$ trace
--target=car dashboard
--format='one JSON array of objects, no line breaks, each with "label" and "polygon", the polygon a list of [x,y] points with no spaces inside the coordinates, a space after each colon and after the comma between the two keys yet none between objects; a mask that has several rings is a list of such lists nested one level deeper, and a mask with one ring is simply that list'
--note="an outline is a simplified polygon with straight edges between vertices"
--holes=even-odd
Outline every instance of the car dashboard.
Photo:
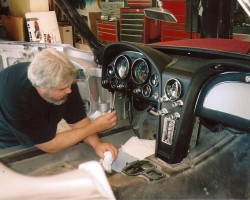
[{"label": "car dashboard", "polygon": [[[197,55],[197,52],[183,51],[180,47],[180,52],[163,47],[152,48],[143,45],[117,42],[106,46],[103,52],[101,65],[97,65],[92,54],[82,52],[67,46],[51,46],[69,55],[71,60],[80,70],[81,76],[77,82],[83,99],[89,106],[91,111],[96,111],[91,108],[99,103],[101,107],[105,103],[109,103],[109,92],[106,99],[106,89],[113,94],[119,93],[116,105],[118,120],[117,126],[110,130],[100,134],[105,141],[110,141],[119,147],[135,135],[133,129],[138,130],[141,139],[155,139],[156,143],[155,154],[145,158],[160,167],[166,175],[166,179],[150,183],[148,187],[155,186],[153,190],[145,190],[153,193],[149,195],[153,197],[158,193],[163,192],[161,197],[166,197],[167,192],[158,186],[164,182],[168,185],[172,180],[176,186],[176,176],[183,180],[187,178],[188,173],[192,174],[190,182],[197,183],[196,188],[203,187],[204,180],[208,180],[207,174],[212,171],[216,173],[211,176],[210,180],[222,181],[221,185],[231,177],[231,169],[225,173],[224,167],[217,168],[218,164],[211,168],[200,168],[207,165],[207,160],[219,161],[228,167],[245,164],[240,171],[246,178],[249,159],[244,158],[249,148],[249,134],[245,134],[241,137],[237,137],[227,130],[221,131],[216,134],[203,129],[204,120],[212,120],[216,123],[221,123],[249,133],[250,111],[248,100],[250,96],[250,72],[248,56],[243,56],[247,59],[218,55],[218,52]],[[90,150],[87,144],[82,143],[60,154],[44,154],[34,149],[29,153],[25,152],[21,156],[15,152],[20,151],[19,147],[14,153],[0,158],[7,163],[12,163],[12,168],[24,173],[54,173],[60,171],[72,170],[78,163],[86,160],[96,158],[95,152]],[[50,46],[24,45],[16,45],[2,44],[2,69],[18,62],[28,61],[32,59],[35,53]],[[128,180],[123,174],[116,173],[110,176],[111,184],[117,189],[123,191],[127,185],[123,186],[124,180]],[[192,191],[193,185],[180,183],[186,191]],[[128,181],[129,189],[134,186],[138,179],[136,177],[133,185]],[[239,157],[232,158],[229,156],[239,154],[243,161],[239,161]],[[234,140],[235,148],[229,148]],[[238,180],[237,172],[232,179]],[[133,116],[133,120],[128,119],[131,112]],[[198,195],[193,190],[192,197]],[[132,102],[132,106],[123,105]],[[194,181],[193,177],[197,177],[198,181]],[[124,107],[129,107],[130,113]],[[142,187],[148,186],[143,182]],[[241,143],[236,143],[239,138]],[[223,149],[220,154],[218,149]],[[225,162],[224,157],[229,157]],[[246,194],[245,190],[240,194]],[[175,191],[172,197],[176,197]],[[112,184],[113,179],[117,181]],[[41,155],[44,159],[35,154]],[[34,156],[34,160],[29,158]],[[222,171],[224,175],[220,177]]]},{"label": "car dashboard", "polygon": [[[128,94],[132,95],[137,98],[146,100],[147,101],[157,101],[159,94],[159,78],[160,76],[156,67],[154,67],[144,55],[138,52],[132,51],[125,51],[120,53],[115,57],[105,69],[103,73],[106,74],[106,81],[110,84],[110,88],[114,90],[119,90]],[[105,86],[105,81],[103,81],[103,82]]]},{"label": "car dashboard", "polygon": [[176,55],[169,55],[149,47],[136,44],[115,43],[108,46],[106,48],[103,55],[102,78],[102,86],[107,89],[112,93],[119,93],[131,99],[133,103],[133,108],[140,111],[145,110],[159,119],[156,125],[157,149],[156,156],[157,156],[168,162],[177,162],[173,157],[173,149],[180,145],[176,143],[179,138],[184,139],[187,147],[190,140],[189,136],[178,136],[178,133],[175,133],[178,127],[179,118],[182,118],[183,107],[185,106],[185,99],[191,79],[196,70],[204,63],[205,59],[197,58],[192,58]]},{"label": "car dashboard", "polygon": [[[194,56],[190,53],[180,54],[174,54],[164,48],[160,49],[134,44],[118,42],[108,45],[105,49],[103,55],[102,78],[102,86],[107,89],[112,93],[119,93],[133,100],[133,108],[140,111],[145,110],[156,117],[158,121],[156,125],[156,149],[155,156],[169,163],[177,163],[187,156],[188,149],[196,146],[199,135],[200,119],[207,119],[211,120],[215,116],[220,116],[216,118],[216,122],[230,125],[239,128],[239,120],[247,113],[235,114],[234,118],[227,117],[227,110],[232,110],[233,103],[227,105],[223,112],[219,112],[217,107],[208,108],[204,107],[207,101],[206,94],[215,87],[209,83],[211,79],[215,79],[216,84],[220,84],[225,81],[220,78],[222,73],[229,71],[235,73],[248,70],[247,62],[242,64],[243,68],[239,68],[237,65],[242,62],[227,55],[222,56],[207,54],[203,52],[202,56]],[[215,88],[212,99],[209,95],[210,101],[215,101],[222,92]],[[233,91],[226,99],[218,100],[218,102],[227,101],[228,98],[233,98]],[[235,123],[226,121],[225,119],[237,119]],[[238,96],[247,96],[242,91]],[[248,74],[243,74],[243,76],[248,76]],[[245,119],[244,124],[247,124]]]},{"label": "car dashboard", "polygon": [[113,93],[118,92],[125,96],[133,99],[134,106],[138,109],[145,109],[150,103],[153,107],[157,107],[159,99],[161,95],[161,74],[164,69],[172,60],[172,58],[164,54],[146,46],[138,44],[115,43],[115,44],[108,45],[105,49],[103,56],[102,79],[102,86],[108,90]]}]

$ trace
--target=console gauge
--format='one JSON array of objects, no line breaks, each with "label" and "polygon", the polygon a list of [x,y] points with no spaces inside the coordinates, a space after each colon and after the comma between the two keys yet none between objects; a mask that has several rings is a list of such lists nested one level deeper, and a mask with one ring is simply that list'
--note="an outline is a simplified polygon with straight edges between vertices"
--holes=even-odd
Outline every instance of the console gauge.
[{"label": "console gauge", "polygon": [[166,84],[165,87],[165,92],[167,96],[171,101],[175,101],[179,99],[182,93],[182,87],[180,81],[176,79],[169,79]]},{"label": "console gauge", "polygon": [[116,88],[118,84],[118,82],[117,78],[113,77],[112,78],[110,81],[110,84],[112,88]]},{"label": "console gauge", "polygon": [[149,67],[147,63],[144,59],[138,59],[136,60],[135,60],[132,66],[132,75],[133,79],[136,83],[141,84],[145,82],[148,78],[149,74]]},{"label": "console gauge", "polygon": [[126,56],[122,55],[120,55],[120,57],[119,55],[115,61],[115,70],[116,76],[120,79],[124,79],[128,76],[130,67],[128,58]]},{"label": "console gauge", "polygon": [[113,76],[114,74],[114,69],[113,65],[108,65],[107,69],[107,73],[109,76]]},{"label": "console gauge", "polygon": [[152,93],[152,89],[150,85],[147,84],[143,86],[142,89],[142,95],[145,97],[150,97]]},{"label": "console gauge", "polygon": [[158,74],[153,74],[150,78],[150,82],[153,87],[157,87],[159,83],[159,78]]}]

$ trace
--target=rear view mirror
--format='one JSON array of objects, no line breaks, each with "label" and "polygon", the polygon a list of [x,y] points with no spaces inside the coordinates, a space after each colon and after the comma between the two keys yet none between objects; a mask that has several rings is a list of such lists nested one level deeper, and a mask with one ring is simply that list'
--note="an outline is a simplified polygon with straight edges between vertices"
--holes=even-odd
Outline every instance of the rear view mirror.
[{"label": "rear view mirror", "polygon": [[160,20],[162,21],[176,23],[177,21],[177,20],[173,14],[169,11],[167,10],[162,8],[162,2],[159,0],[157,0],[158,6],[159,7],[152,8],[148,8],[144,9],[144,13],[146,17],[151,19]]}]

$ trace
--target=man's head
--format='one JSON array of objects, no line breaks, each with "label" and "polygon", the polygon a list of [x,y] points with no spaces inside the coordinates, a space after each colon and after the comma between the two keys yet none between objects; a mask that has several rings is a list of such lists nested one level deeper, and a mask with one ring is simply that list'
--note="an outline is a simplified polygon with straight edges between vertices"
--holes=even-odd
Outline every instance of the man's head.
[{"label": "man's head", "polygon": [[59,105],[65,102],[69,93],[71,93],[71,84],[76,81],[77,70],[76,68],[65,54],[52,48],[47,48],[49,49],[45,49],[38,53],[36,55],[31,63],[28,68],[28,77],[32,84],[37,90],[41,97],[47,101],[54,104]]}]

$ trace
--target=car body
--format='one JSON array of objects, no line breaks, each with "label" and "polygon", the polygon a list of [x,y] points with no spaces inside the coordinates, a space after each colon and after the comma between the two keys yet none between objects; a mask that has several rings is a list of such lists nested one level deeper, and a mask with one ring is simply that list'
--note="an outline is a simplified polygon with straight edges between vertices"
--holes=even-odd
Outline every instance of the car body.
[{"label": "car body", "polygon": [[[34,54],[44,48],[51,47],[67,53],[81,72],[78,81],[84,105],[87,106],[89,116],[97,111],[104,112],[110,110],[113,100],[118,117],[118,125],[109,131],[99,134],[104,140],[109,141],[120,147],[133,136],[148,140],[155,140],[155,154],[144,159],[156,166],[158,174],[150,181],[147,171],[136,176],[129,176],[123,171],[107,175],[108,184],[104,181],[103,188],[107,189],[107,194],[102,193],[102,198],[131,199],[182,199],[186,198],[195,199],[250,199],[250,172],[249,168],[250,160],[250,126],[249,94],[250,88],[250,58],[249,53],[250,43],[230,39],[208,38],[156,43],[147,45],[127,42],[117,42],[104,45],[98,41],[79,16],[65,0],[56,2],[71,23],[86,40],[92,52],[85,52],[66,45],[49,45],[45,44],[4,42],[0,45],[3,69],[14,63],[32,60]],[[42,193],[47,199],[49,194],[47,182],[60,176],[60,180],[70,180],[70,176],[64,179],[63,176],[77,169],[79,164],[98,159],[90,147],[82,143],[57,154],[46,154],[34,148],[15,147],[2,152],[0,159],[5,166],[4,170],[16,171],[12,178],[21,174],[29,181],[30,175],[35,179],[34,183],[39,183],[41,176],[52,175],[46,179],[41,193],[30,192],[38,198]],[[96,198],[88,194],[78,194],[73,189],[68,191],[68,199],[87,199]],[[82,176],[79,171],[79,177],[86,181],[86,173]],[[52,186],[60,190],[60,185],[56,183]],[[83,184],[77,189],[85,189]],[[111,186],[114,196],[107,185]],[[62,192],[60,198],[67,194]],[[18,198],[10,195],[10,199]],[[16,185],[12,183],[13,191]],[[29,195],[28,192],[21,195]]]}]

